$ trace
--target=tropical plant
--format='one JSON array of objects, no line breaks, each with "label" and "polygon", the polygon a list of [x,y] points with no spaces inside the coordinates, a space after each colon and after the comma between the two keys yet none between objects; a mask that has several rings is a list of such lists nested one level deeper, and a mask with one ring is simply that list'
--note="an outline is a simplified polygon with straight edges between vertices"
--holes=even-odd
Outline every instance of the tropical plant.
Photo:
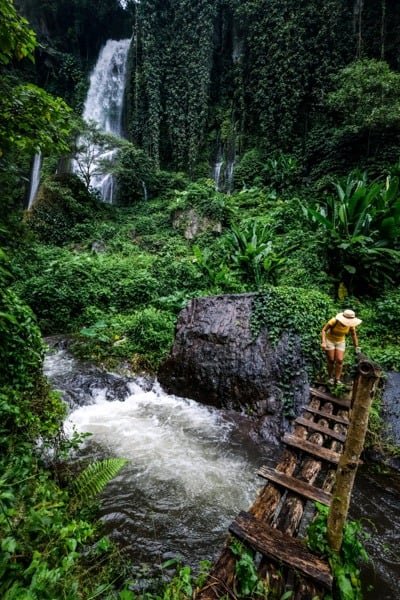
[{"label": "tropical plant", "polygon": [[329,195],[325,200],[314,205],[303,207],[305,215],[312,221],[322,227],[327,235],[327,245],[331,256],[330,265],[332,273],[352,291],[354,287],[377,286],[386,281],[393,283],[397,280],[400,261],[399,243],[400,239],[400,197],[398,177],[388,177],[385,182],[379,181],[368,183],[366,174],[351,173],[346,179],[334,181],[336,196]]},{"label": "tropical plant", "polygon": [[258,289],[263,282],[275,282],[280,270],[284,267],[285,258],[274,251],[272,242],[269,238],[268,231],[266,226],[261,226],[255,222],[250,222],[243,229],[233,225],[224,240],[227,252],[234,268],[237,269],[246,280],[256,285]]},{"label": "tropical plant", "polygon": [[207,276],[213,286],[220,287],[230,287],[232,284],[232,276],[227,265],[222,262],[216,263],[213,259],[213,252],[208,248],[201,249],[199,246],[195,245],[192,249],[196,262],[205,275]]},{"label": "tropical plant", "polygon": [[34,84],[13,85],[11,78],[3,77],[0,86],[0,155],[13,150],[29,154],[33,154],[39,149],[45,152],[65,152],[69,151],[70,134],[72,129],[71,108],[60,98],[55,98]]},{"label": "tropical plant", "polygon": [[294,182],[299,173],[299,165],[297,160],[294,156],[280,152],[272,155],[266,160],[263,170],[263,177],[266,183],[276,189],[281,191],[293,185]]},{"label": "tropical plant", "polygon": [[125,465],[128,460],[121,458],[109,458],[103,460],[94,462],[88,465],[78,476],[73,482],[72,489],[75,495],[81,500],[86,501],[87,499],[91,499],[98,495],[104,488],[118,473]]},{"label": "tropical plant", "polygon": [[0,63],[7,64],[14,57],[19,60],[25,57],[27,57],[33,60],[33,52],[36,45],[36,35],[29,27],[28,21],[18,14],[14,6],[13,0],[0,0],[0,17],[1,27],[0,50]]},{"label": "tropical plant", "polygon": [[345,525],[344,529],[342,546],[339,554],[334,553],[330,548],[327,539],[327,520],[329,508],[319,503],[316,503],[317,515],[307,529],[307,543],[311,550],[318,552],[328,557],[335,578],[340,600],[362,600],[362,592],[360,576],[360,563],[368,561],[369,557],[365,549],[364,544],[369,537],[363,529],[362,524],[358,521],[348,521]]},{"label": "tropical plant", "polygon": [[254,559],[253,552],[244,546],[239,540],[233,539],[230,545],[230,549],[235,558],[235,596],[239,598],[258,597],[267,598],[269,590],[267,584],[262,580],[258,574],[256,565]]}]

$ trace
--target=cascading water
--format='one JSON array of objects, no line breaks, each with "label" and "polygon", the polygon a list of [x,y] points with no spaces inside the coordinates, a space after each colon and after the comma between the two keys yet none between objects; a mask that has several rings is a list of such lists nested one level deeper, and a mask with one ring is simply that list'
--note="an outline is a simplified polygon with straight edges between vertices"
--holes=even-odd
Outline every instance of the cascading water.
[{"label": "cascading water", "polygon": [[[127,57],[131,39],[125,39],[120,41],[108,40],[100,52],[97,63],[91,75],[89,88],[84,107],[83,117],[86,122],[94,122],[101,131],[122,137],[122,114],[125,83]],[[104,202],[113,203],[115,187],[113,175],[104,172],[102,165],[105,161],[112,161],[116,151],[111,149],[103,152],[99,148],[94,146],[90,152],[92,159],[88,167],[91,187],[99,191]],[[75,164],[75,171],[79,173],[80,169]],[[81,161],[87,160],[83,155]],[[78,155],[77,162],[80,160]]]},{"label": "cascading water", "polygon": [[28,200],[28,211],[32,206],[35,198],[39,187],[40,179],[40,172],[42,159],[42,155],[40,151],[35,154],[32,166],[29,195]]},{"label": "cascading water", "polygon": [[215,183],[215,187],[216,191],[220,191],[220,187],[221,171],[223,163],[222,157],[218,157],[215,163],[214,163],[212,176]]},{"label": "cascading water", "polygon": [[[276,446],[261,444],[253,440],[252,421],[235,413],[212,409],[191,401],[165,394],[156,383],[105,372],[93,366],[76,361],[63,349],[47,356],[44,371],[56,389],[60,389],[73,410],[65,427],[93,433],[80,453],[86,458],[125,457],[129,463],[107,487],[101,498],[101,515],[106,532],[127,550],[136,564],[144,562],[157,565],[173,555],[181,555],[184,561],[193,564],[204,558],[213,558],[219,551],[227,532],[227,526],[241,509],[246,510],[255,498],[257,484],[255,472],[260,464],[275,466],[280,452]],[[389,477],[375,472],[369,466],[359,470],[353,495],[350,518],[365,518],[365,525],[372,535],[367,547],[374,563],[363,569],[363,580],[374,587],[364,591],[364,600],[392,600],[397,597],[400,566],[398,552],[400,521],[398,498],[400,491],[400,477],[393,474]]]},{"label": "cascading water", "polygon": [[232,138],[226,144],[218,143],[215,161],[212,168],[212,177],[215,183],[215,187],[216,191],[220,191],[228,193],[231,193],[233,188],[233,180],[235,160],[235,140],[233,135]]},{"label": "cascading water", "polygon": [[[263,448],[249,438],[250,419],[203,406],[193,401],[169,395],[163,392],[157,383],[129,380],[82,365],[74,360],[63,350],[47,357],[45,372],[56,388],[68,393],[65,397],[75,406],[66,424],[67,429],[93,433],[82,452],[85,458],[124,457],[130,461],[117,477],[110,483],[102,496],[101,515],[107,531],[127,549],[135,560],[157,564],[170,553],[182,555],[185,561],[194,562],[214,554],[225,537],[228,524],[241,509],[246,510],[254,498],[259,485],[255,473],[257,467],[266,462],[272,466],[275,447]],[[121,386],[123,380],[128,385],[124,396]]]}]

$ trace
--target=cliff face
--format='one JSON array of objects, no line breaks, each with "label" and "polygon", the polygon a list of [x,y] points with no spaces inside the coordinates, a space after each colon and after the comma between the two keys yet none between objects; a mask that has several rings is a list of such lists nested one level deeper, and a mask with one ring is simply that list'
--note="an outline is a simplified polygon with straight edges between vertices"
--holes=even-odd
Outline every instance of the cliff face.
[{"label": "cliff face", "polygon": [[[250,325],[254,294],[241,294],[193,299],[181,313],[177,325],[175,342],[170,355],[160,368],[159,379],[168,392],[192,398],[207,404],[247,411],[257,416],[270,415],[268,429],[278,433],[285,413],[285,404],[282,392],[277,383],[281,380],[283,365],[287,363],[287,334],[283,335],[275,348],[268,342],[268,332],[264,330],[254,338]],[[308,395],[308,381],[298,340],[298,351],[291,354],[294,358],[290,371],[296,373],[290,387],[295,390],[294,412],[298,413]]]},{"label": "cliff face", "polygon": [[[129,64],[127,112],[129,138],[164,167],[188,172],[195,176],[209,176],[211,166],[219,163],[226,189],[230,190],[229,167],[253,148],[261,150],[263,161],[277,150],[306,158],[307,170],[323,158],[326,163],[323,170],[348,169],[350,153],[358,156],[359,139],[349,144],[348,134],[332,143],[341,116],[334,111],[328,115],[327,96],[334,86],[335,75],[345,66],[360,58],[384,59],[395,70],[399,70],[400,8],[394,1],[358,0],[303,0],[299,3],[292,0],[205,0],[199,3],[188,0],[141,0],[136,6],[133,46]],[[391,161],[397,160],[398,150],[390,150]],[[375,148],[368,147],[366,152],[374,156]],[[390,140],[397,148],[398,140]],[[358,166],[357,159],[350,168]],[[238,177],[237,184],[245,180]]]},{"label": "cliff face", "polygon": [[131,33],[131,14],[123,9],[118,0],[86,0],[85,2],[77,0],[52,0],[52,2],[44,2],[40,0],[16,0],[15,4],[20,13],[27,18],[31,26],[36,32],[41,43],[51,49],[53,53],[58,52],[68,53],[82,60],[91,62],[96,59],[100,48],[109,38],[129,37]]}]

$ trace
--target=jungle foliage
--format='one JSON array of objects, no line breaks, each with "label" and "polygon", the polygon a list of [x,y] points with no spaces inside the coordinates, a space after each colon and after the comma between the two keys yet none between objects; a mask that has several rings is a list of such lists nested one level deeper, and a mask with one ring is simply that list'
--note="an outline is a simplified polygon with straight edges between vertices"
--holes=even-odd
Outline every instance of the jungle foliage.
[{"label": "jungle foliage", "polygon": [[[155,371],[171,347],[177,314],[191,297],[225,293],[254,292],[253,333],[266,326],[273,344],[290,333],[289,353],[281,365],[281,384],[287,415],[294,408],[288,389],[301,351],[306,355],[310,375],[322,366],[317,335],[323,322],[341,308],[352,306],[363,320],[359,338],[364,351],[388,369],[400,370],[399,220],[399,70],[400,12],[395,3],[288,0],[205,0],[199,4],[186,0],[129,2],[126,10],[117,2],[86,0],[43,2],[24,0],[18,3],[36,28],[36,36],[9,0],[0,0],[0,122],[1,239],[11,259],[0,253],[0,471],[1,595],[7,598],[137,598],[124,582],[126,573],[117,551],[101,534],[91,510],[80,501],[86,490],[97,492],[122,464],[113,462],[82,470],[80,494],[59,468],[80,440],[65,440],[61,430],[66,408],[42,376],[43,334],[69,333],[77,355],[113,365],[127,363],[135,370]],[[87,83],[85,77],[106,37],[128,35],[135,22],[126,100],[128,140],[121,142],[113,169],[119,185],[119,206],[103,206],[90,189],[89,155],[84,166],[85,183],[70,175],[52,175],[61,156],[74,152],[76,120],[64,100],[79,109]],[[32,154],[40,147],[48,161],[33,210],[21,216]],[[154,592],[154,598],[189,598],[197,584],[188,567],[181,567],[164,592]],[[208,178],[213,160],[219,160],[226,174],[236,165],[230,195],[215,189],[215,182]],[[249,560],[238,550],[238,557],[250,594],[257,590]]]}]

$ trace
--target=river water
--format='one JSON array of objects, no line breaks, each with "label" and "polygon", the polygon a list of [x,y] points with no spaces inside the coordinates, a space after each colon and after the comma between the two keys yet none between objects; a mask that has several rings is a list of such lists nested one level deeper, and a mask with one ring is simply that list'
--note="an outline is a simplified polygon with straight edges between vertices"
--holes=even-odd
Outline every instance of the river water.
[{"label": "river water", "polygon": [[[144,379],[125,378],[76,361],[63,349],[48,354],[45,364],[45,372],[54,386],[62,392],[71,409],[65,429],[91,433],[81,452],[82,456],[93,458],[123,457],[129,460],[121,472],[107,487],[101,498],[101,516],[107,533],[127,551],[135,564],[160,564],[166,559],[176,555],[193,565],[205,558],[212,559],[218,552],[225,538],[228,525],[240,510],[246,510],[253,501],[260,483],[254,473],[261,464],[275,465],[280,455],[280,447],[259,442],[251,420],[236,413],[209,408],[192,401],[165,394],[157,383]],[[373,585],[373,590],[366,589],[365,597],[369,600],[392,600],[400,598],[399,585],[400,563],[398,548],[400,533],[400,478],[392,473],[388,476],[369,466],[358,473],[350,517],[368,519],[365,523],[373,537],[367,546],[374,562],[362,570],[366,588]]]}]

